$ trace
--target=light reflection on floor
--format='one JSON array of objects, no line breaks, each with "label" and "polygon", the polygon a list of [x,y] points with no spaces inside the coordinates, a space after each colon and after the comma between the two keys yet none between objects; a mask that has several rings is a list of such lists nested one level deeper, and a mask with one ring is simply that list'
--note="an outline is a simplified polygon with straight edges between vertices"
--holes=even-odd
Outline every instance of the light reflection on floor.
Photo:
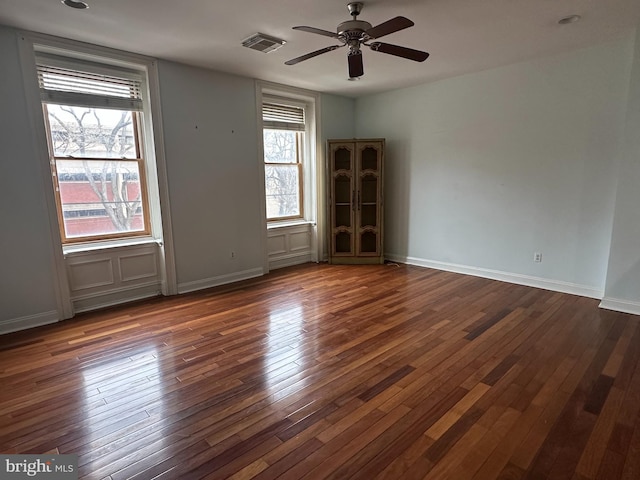
[{"label": "light reflection on floor", "polygon": [[[269,323],[266,353],[263,358],[263,375],[266,388],[275,393],[280,382],[304,370],[304,360],[301,346],[304,340],[303,334],[304,314],[303,306],[298,304],[275,308],[269,312]],[[304,386],[304,381],[299,386]]]},{"label": "light reflection on floor", "polygon": [[[97,462],[79,466],[81,471],[96,472],[111,460],[119,459],[118,452],[113,450],[115,438],[126,437],[127,444],[143,439],[145,444],[156,442],[157,449],[164,448],[165,438],[157,423],[164,416],[164,380],[156,348],[153,346],[125,356],[118,356],[94,366],[87,366],[82,371],[84,386],[84,427],[88,434],[89,444],[82,448],[91,450],[91,457],[101,459]],[[127,431],[135,424],[135,435],[130,435]],[[147,424],[150,428],[144,428],[141,423]]]}]

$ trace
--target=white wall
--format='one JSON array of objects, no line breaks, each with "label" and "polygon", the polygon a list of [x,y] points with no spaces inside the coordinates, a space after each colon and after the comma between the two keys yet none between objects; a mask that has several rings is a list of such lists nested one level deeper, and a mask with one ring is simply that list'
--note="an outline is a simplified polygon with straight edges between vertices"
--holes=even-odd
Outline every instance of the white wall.
[{"label": "white wall", "polygon": [[635,44],[633,69],[631,79],[624,141],[622,150],[611,251],[603,306],[609,308],[640,314],[640,29],[638,29]]},{"label": "white wall", "polygon": [[179,292],[201,288],[262,274],[264,260],[261,203],[260,175],[263,174],[259,163],[255,87],[253,80],[164,61],[159,61],[159,74],[169,188],[178,285]]},{"label": "white wall", "polygon": [[0,26],[0,131],[0,256],[0,331],[13,330],[21,325],[30,326],[55,321],[57,317],[57,306],[49,223],[44,193],[44,181],[35,151],[33,138],[26,103],[18,51],[17,38],[14,30]]},{"label": "white wall", "polygon": [[[358,137],[387,137],[385,228],[386,253],[394,259],[600,297],[604,289],[615,198],[618,153],[624,125],[633,40],[630,36],[608,44],[364,98],[356,101],[356,121]],[[532,262],[535,251],[543,253],[543,263]]]},{"label": "white wall", "polygon": [[322,138],[326,148],[326,140],[330,139],[351,138],[355,137],[355,99],[334,95],[322,94],[321,100],[322,123],[321,128]]}]

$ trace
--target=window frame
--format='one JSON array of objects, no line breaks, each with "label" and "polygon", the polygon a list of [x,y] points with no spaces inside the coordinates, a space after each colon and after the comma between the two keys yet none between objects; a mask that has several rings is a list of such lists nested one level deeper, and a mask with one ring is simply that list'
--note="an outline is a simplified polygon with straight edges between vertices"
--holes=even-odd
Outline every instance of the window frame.
[{"label": "window frame", "polygon": [[[274,162],[267,162],[265,158],[263,161],[265,168],[265,185],[266,183],[266,167],[271,166],[275,167],[282,166],[297,166],[298,176],[298,206],[299,214],[286,216],[274,217],[270,218],[267,213],[267,222],[274,222],[299,219],[304,219],[304,177],[303,158],[305,147],[304,142],[305,132],[301,131],[296,131],[296,163]],[[274,128],[263,126],[263,135],[265,130],[286,131],[291,131],[289,130]],[[267,193],[265,189],[265,197]]]},{"label": "window frame", "polygon": [[[127,248],[132,245],[153,244],[158,245],[159,259],[158,269],[161,275],[161,291],[163,295],[176,295],[178,291],[172,223],[169,193],[158,67],[159,61],[152,57],[49,35],[17,29],[15,35],[23,81],[23,90],[29,126],[31,131],[32,144],[24,146],[34,155],[34,180],[41,186],[44,214],[47,220],[47,234],[51,245],[52,269],[56,307],[54,317],[59,320],[73,317],[74,311],[69,284],[67,253],[84,253],[91,259],[94,252],[102,252],[113,249]],[[144,139],[145,151],[147,187],[149,195],[150,209],[151,236],[139,238],[63,245],[59,231],[54,189],[51,177],[49,153],[35,58],[42,53],[51,53],[77,61],[88,61],[135,72],[142,78]]]},{"label": "window frame", "polygon": [[[152,236],[151,208],[148,189],[146,152],[145,141],[145,122],[141,121],[144,114],[144,103],[140,110],[120,107],[114,110],[131,112],[132,124],[135,146],[135,158],[83,157],[56,156],[55,151],[48,111],[48,105],[55,104],[74,107],[73,103],[48,102],[46,98],[41,98],[41,104],[44,120],[49,160],[60,239],[63,246],[140,238],[148,238]],[[61,196],[57,161],[68,160],[104,162],[110,160],[114,161],[135,163],[138,169],[138,174],[140,193],[140,206],[142,210],[142,229],[133,231],[103,233],[94,235],[68,236],[64,217],[63,202]],[[89,69],[83,60],[67,57],[59,57],[56,62],[62,62],[66,67],[79,72],[97,70],[108,74],[112,72],[115,77],[123,74],[119,68],[106,64],[91,64]],[[104,109],[106,107],[98,102],[94,104],[90,103],[81,106],[88,108]],[[37,56],[37,63],[48,63],[47,54]],[[136,72],[128,72],[125,69],[124,74],[138,76]],[[144,77],[140,83],[145,86]]]},{"label": "window frame", "polygon": [[[260,106],[262,142],[262,163],[265,167],[268,165],[294,165],[289,163],[278,163],[266,162],[265,156],[264,139],[264,130],[271,130],[296,131],[296,154],[298,170],[298,191],[299,214],[295,215],[268,218],[265,207],[265,215],[267,225],[276,225],[279,223],[295,221],[302,221],[307,219],[306,208],[308,191],[306,192],[307,179],[305,170],[310,167],[308,159],[311,154],[310,125],[308,118],[309,110],[307,101],[299,101],[295,99],[283,96],[263,93]],[[304,119],[303,128],[287,128],[286,123],[273,122],[269,123],[264,120],[263,108],[265,104],[270,105],[281,105],[285,107],[291,107],[302,110]],[[263,173],[265,181],[265,206],[266,208],[266,167]]]}]

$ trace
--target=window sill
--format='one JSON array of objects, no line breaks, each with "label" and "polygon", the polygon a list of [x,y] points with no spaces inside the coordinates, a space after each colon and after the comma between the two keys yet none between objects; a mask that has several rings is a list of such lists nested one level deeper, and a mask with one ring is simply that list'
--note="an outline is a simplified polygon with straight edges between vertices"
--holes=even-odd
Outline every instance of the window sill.
[{"label": "window sill", "polygon": [[268,230],[280,228],[307,225],[315,226],[316,224],[314,221],[302,219],[295,220],[288,220],[280,221],[268,222],[267,227]]},{"label": "window sill", "polygon": [[72,254],[106,250],[123,247],[135,246],[153,244],[162,245],[161,240],[156,239],[149,237],[143,237],[139,238],[136,238],[85,243],[76,244],[63,246],[63,253],[65,257]]}]

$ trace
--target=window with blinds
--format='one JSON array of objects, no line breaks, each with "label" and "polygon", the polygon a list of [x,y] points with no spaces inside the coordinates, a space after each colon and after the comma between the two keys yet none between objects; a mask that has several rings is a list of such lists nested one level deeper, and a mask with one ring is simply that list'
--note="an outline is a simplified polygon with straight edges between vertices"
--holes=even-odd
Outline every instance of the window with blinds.
[{"label": "window with blinds", "polygon": [[264,128],[281,129],[286,130],[301,131],[305,131],[305,120],[304,109],[301,107],[285,105],[280,105],[272,103],[263,103],[263,124]]},{"label": "window with blinds", "polygon": [[89,106],[139,111],[143,109],[142,96],[142,78],[138,72],[123,70],[112,71],[103,67],[97,67],[89,63],[83,63],[84,69],[73,69],[68,67],[70,61],[54,56],[40,55],[36,56],[37,66],[37,72],[42,102],[61,104],[71,104],[79,106]]},{"label": "window with blinds", "polygon": [[305,111],[303,107],[276,103],[267,101],[263,103],[262,109],[263,131],[263,144],[265,168],[266,214],[269,221],[301,218],[303,214],[303,162],[305,134]]},{"label": "window with blinds", "polygon": [[140,116],[143,112],[143,78],[140,73],[105,65],[40,53],[36,57],[37,74],[46,123],[61,236],[64,243],[112,239],[150,234],[150,226]]}]

